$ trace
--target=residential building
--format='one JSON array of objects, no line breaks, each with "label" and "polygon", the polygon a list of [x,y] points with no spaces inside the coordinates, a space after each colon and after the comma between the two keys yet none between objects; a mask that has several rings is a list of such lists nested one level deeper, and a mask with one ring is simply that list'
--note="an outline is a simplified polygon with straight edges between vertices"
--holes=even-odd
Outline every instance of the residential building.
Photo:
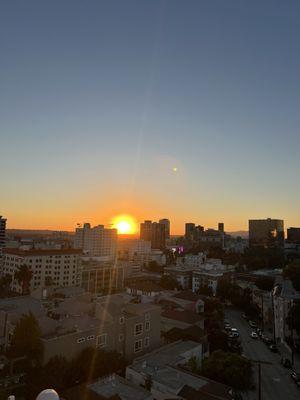
[{"label": "residential building", "polygon": [[291,227],[287,229],[287,242],[295,244],[300,244],[300,228],[292,227]]},{"label": "residential building", "polygon": [[3,249],[5,248],[6,238],[6,219],[1,216],[0,217],[0,273],[1,271],[1,266],[3,259]]},{"label": "residential building", "polygon": [[300,302],[300,292],[296,291],[293,286],[291,280],[282,280],[276,284],[272,292],[273,309],[274,317],[274,336],[277,341],[284,342],[292,336],[296,339],[296,332],[291,332],[291,331],[287,322],[287,318],[290,310],[296,303]]},{"label": "residential building", "polygon": [[165,234],[166,240],[170,239],[170,221],[171,220],[163,218],[165,219],[161,219],[160,218],[159,223],[165,225]]},{"label": "residential building", "polygon": [[81,255],[83,251],[76,249],[32,249],[28,250],[16,249],[4,249],[4,259],[3,272],[12,276],[12,289],[17,292],[21,293],[22,289],[19,283],[15,278],[15,274],[22,265],[26,265],[32,271],[32,277],[29,284],[29,288],[31,291],[39,287],[43,287],[46,285],[51,285],[55,287],[75,286],[80,284]]},{"label": "residential building", "polygon": [[184,266],[189,267],[198,268],[206,262],[206,254],[202,252],[201,252],[197,254],[191,254],[189,253],[182,256],[177,257],[176,261],[176,265],[179,266]]},{"label": "residential building", "polygon": [[59,288],[54,294],[52,287],[47,296],[43,290],[42,298],[37,298],[30,296],[22,296],[0,300],[0,343],[4,350],[9,347],[16,324],[22,316],[31,313],[36,317],[40,327],[44,349],[44,363],[48,362],[50,358],[60,355],[70,360],[87,347],[99,348],[110,351],[116,351],[120,353],[129,361],[140,355],[159,347],[161,342],[160,335],[160,307],[153,304],[138,304],[130,303],[132,297],[125,294],[104,296],[98,298],[96,304],[90,293],[79,293],[70,297],[66,288]]},{"label": "residential building", "polygon": [[208,399],[212,400],[217,399],[222,400],[234,398],[232,390],[230,387],[214,382],[202,376],[196,375],[189,372],[189,361],[193,356],[200,369],[203,357],[202,344],[191,341],[178,341],[166,345],[150,353],[135,360],[131,365],[126,368],[126,379],[136,385],[144,387],[147,386],[147,382],[151,381],[150,390],[155,399],[161,400],[174,399],[190,400],[195,399]]},{"label": "residential building", "polygon": [[90,256],[101,257],[106,257],[107,260],[115,260],[117,252],[117,239],[118,241],[117,229],[108,229],[103,226],[105,225],[100,225],[93,227],[88,223],[84,223],[83,227],[77,227],[75,232],[74,245],[74,249],[82,249],[84,253]]},{"label": "residential building", "polygon": [[118,259],[121,260],[132,261],[144,263],[148,263],[150,259],[151,249],[151,240],[135,239],[131,239],[125,238],[127,239],[119,239],[118,242],[117,253],[118,251]]},{"label": "residential building", "polygon": [[82,265],[81,272],[81,287],[85,289],[88,292],[96,294],[102,293],[104,294],[117,292],[122,290],[124,286],[124,270],[123,266],[117,263],[107,262],[100,262],[96,260],[92,259],[89,260],[83,259],[81,265]]},{"label": "residential building", "polygon": [[220,222],[219,224],[218,222],[218,231],[225,233],[223,232],[225,232],[224,229],[224,223]]},{"label": "residential building", "polygon": [[130,399],[139,400],[153,400],[154,398],[150,392],[140,386],[135,385],[121,376],[114,374],[101,378],[87,385],[80,385],[67,390],[64,394],[64,400],[78,400],[82,399],[91,400],[132,400]]},{"label": "residential building", "polygon": [[201,270],[203,271],[195,271],[194,269],[192,276],[192,288],[193,292],[198,292],[201,287],[207,287],[211,289],[213,296],[215,296],[217,291],[218,281],[224,276],[224,272],[216,270],[207,271]]},{"label": "residential building", "polygon": [[154,249],[164,249],[166,244],[166,230],[165,232],[166,227],[165,223],[152,222],[151,220],[145,220],[145,222],[140,224],[140,239],[147,241],[151,241],[151,248]]},{"label": "residential building", "polygon": [[225,244],[225,238],[226,236],[224,230],[224,224],[219,222],[218,230],[212,229],[207,229],[205,230],[203,226],[199,225],[197,226],[193,223],[185,223],[185,237],[186,245],[189,247],[197,246],[201,246],[204,250],[208,250],[211,248],[224,248]]},{"label": "residential building", "polygon": [[274,248],[278,247],[283,248],[284,246],[284,221],[279,219],[273,219],[270,218],[266,219],[259,219],[255,220],[253,219],[249,220],[249,247],[255,247]]}]

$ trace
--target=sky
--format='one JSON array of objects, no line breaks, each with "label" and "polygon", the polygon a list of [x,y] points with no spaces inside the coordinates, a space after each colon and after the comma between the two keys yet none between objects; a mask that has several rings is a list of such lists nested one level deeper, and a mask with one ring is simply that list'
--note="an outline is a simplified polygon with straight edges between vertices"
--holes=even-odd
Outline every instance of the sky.
[{"label": "sky", "polygon": [[113,216],[130,213],[137,220],[167,218],[171,219],[171,234],[183,233],[185,222],[192,222],[214,228],[222,220],[227,231],[247,229],[249,218],[283,218],[286,226],[300,226],[299,146],[300,98],[300,2],[287,0],[164,0],[80,0],[8,0],[0,3],[0,214],[8,218],[8,227],[12,228],[73,230],[77,223],[87,221],[93,224],[109,224]]}]

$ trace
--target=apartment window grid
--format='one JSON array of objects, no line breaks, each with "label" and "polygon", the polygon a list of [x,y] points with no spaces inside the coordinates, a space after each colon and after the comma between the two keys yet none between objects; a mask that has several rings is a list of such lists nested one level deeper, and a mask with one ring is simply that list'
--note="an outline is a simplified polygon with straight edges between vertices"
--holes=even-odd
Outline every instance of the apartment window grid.
[{"label": "apartment window grid", "polygon": [[139,335],[143,333],[143,324],[141,323],[137,323],[139,324],[135,324],[134,331],[135,336]]},{"label": "apartment window grid", "polygon": [[134,353],[138,353],[138,352],[142,351],[142,341],[143,343],[142,339],[138,339],[140,340],[135,341],[134,346]]}]

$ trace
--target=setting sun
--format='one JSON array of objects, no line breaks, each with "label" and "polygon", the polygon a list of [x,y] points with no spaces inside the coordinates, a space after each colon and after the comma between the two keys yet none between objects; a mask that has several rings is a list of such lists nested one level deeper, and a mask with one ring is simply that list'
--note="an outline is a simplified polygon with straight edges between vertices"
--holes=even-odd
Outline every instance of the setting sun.
[{"label": "setting sun", "polygon": [[120,215],[122,216],[118,216],[113,219],[112,226],[118,230],[118,234],[132,234],[136,233],[136,223],[133,217],[126,215]]}]

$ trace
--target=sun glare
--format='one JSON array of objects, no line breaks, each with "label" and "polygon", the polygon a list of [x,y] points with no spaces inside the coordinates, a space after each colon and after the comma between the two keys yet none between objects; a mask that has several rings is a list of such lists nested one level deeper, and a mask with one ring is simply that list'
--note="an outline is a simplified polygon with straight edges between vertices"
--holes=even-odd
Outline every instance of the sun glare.
[{"label": "sun glare", "polygon": [[134,234],[136,231],[136,223],[133,217],[126,215],[122,215],[114,218],[112,223],[112,227],[118,230],[118,234]]}]

